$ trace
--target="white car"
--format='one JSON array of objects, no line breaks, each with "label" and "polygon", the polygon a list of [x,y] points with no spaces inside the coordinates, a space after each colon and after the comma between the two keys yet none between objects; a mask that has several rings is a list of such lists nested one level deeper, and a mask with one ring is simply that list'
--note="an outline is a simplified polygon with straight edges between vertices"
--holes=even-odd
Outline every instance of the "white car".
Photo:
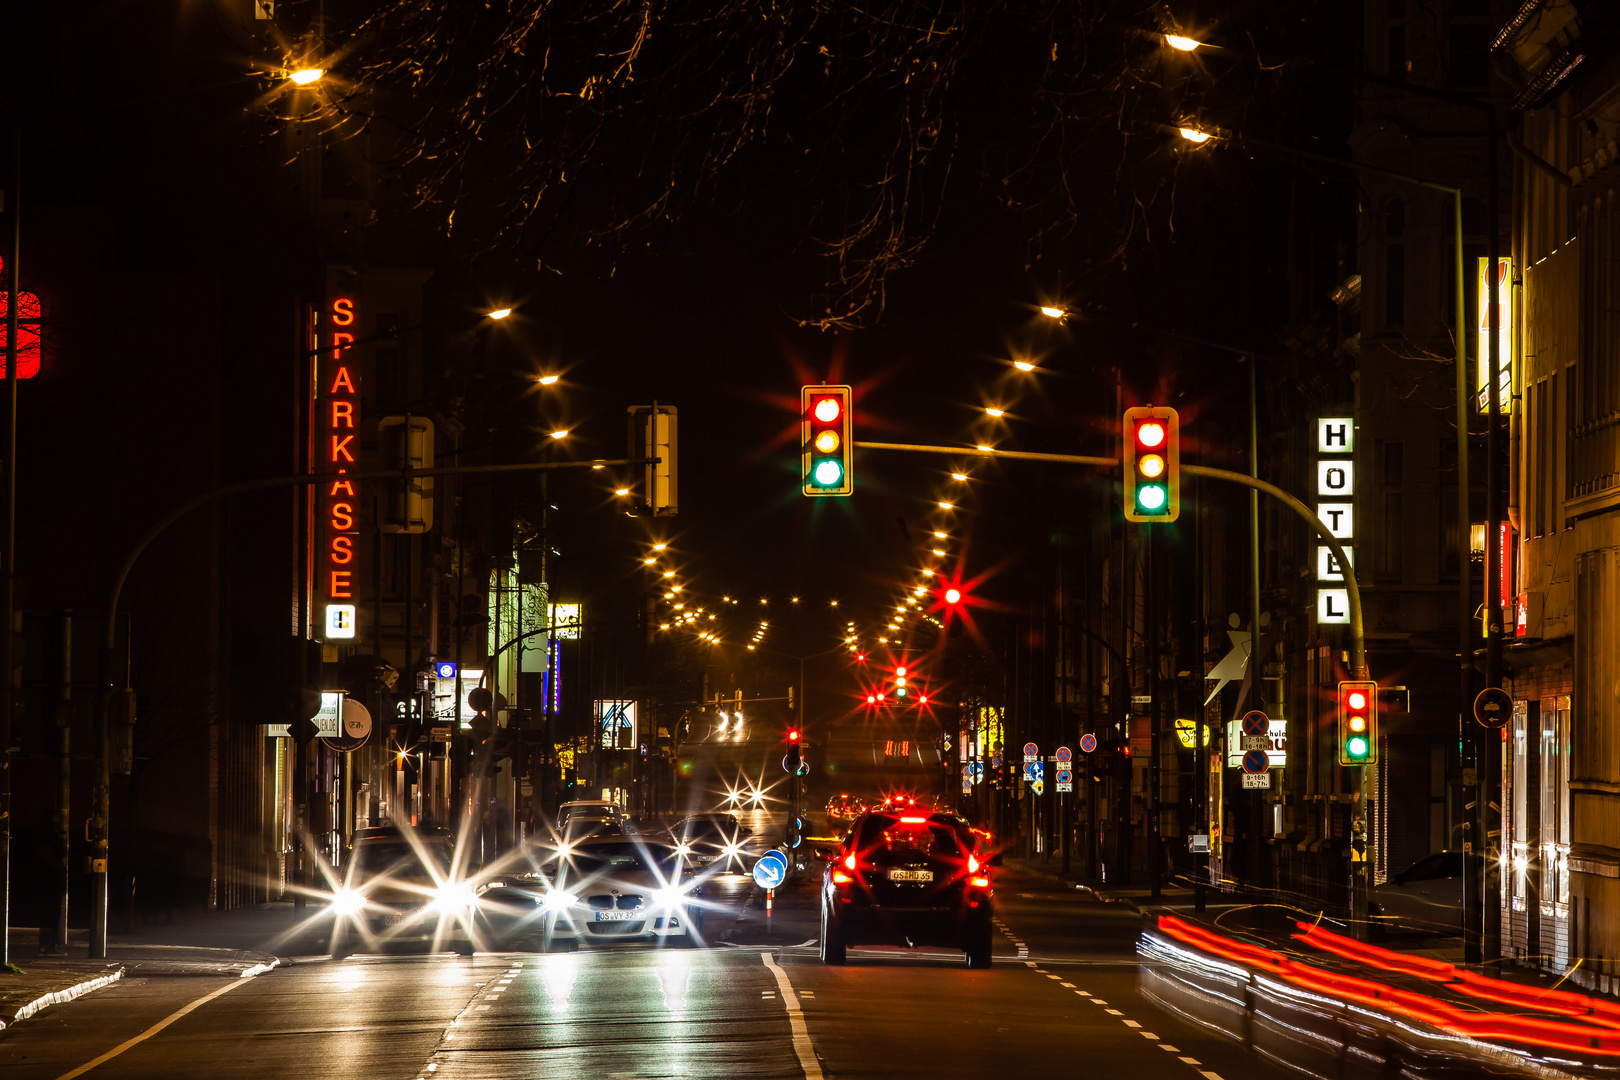
[{"label": "white car", "polygon": [[535,881],[520,887],[531,893],[538,917],[531,922],[547,950],[572,948],[583,942],[674,939],[685,944],[702,945],[703,905],[703,876],[671,843],[634,836],[598,836],[570,847],[568,853],[542,865]]}]

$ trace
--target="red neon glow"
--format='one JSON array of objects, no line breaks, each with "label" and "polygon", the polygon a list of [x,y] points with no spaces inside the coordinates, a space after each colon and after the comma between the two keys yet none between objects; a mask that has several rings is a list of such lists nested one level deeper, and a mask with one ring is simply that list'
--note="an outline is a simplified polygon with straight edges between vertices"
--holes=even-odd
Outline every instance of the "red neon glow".
[{"label": "red neon glow", "polygon": [[[18,375],[19,380],[35,377],[41,368],[41,304],[37,295],[22,291],[18,314],[18,350],[19,354]],[[6,350],[10,302],[8,293],[0,292],[0,378],[5,378],[8,355]]]},{"label": "red neon glow", "polygon": [[[321,355],[322,372],[317,387],[326,387],[324,406],[311,410],[311,416],[324,424],[325,459],[322,471],[342,473],[358,461],[359,405],[357,379],[342,354],[357,338],[352,330],[334,330],[330,336],[330,351]],[[324,549],[328,600],[353,599],[353,565],[356,561],[357,493],[352,480],[335,479],[325,493],[326,541]],[[357,323],[357,304],[351,297],[337,297],[330,302],[329,319],[333,327],[355,327]]]},{"label": "red neon glow", "polygon": [[1484,1012],[1367,979],[1338,974],[1297,961],[1274,950],[1229,939],[1174,916],[1160,916],[1158,927],[1167,935],[1216,956],[1261,969],[1292,984],[1338,1000],[1374,1006],[1459,1036],[1512,1042],[1536,1047],[1607,1056],[1620,1056],[1620,1006],[1569,992],[1525,987],[1458,969],[1444,962],[1402,954],[1360,943],[1309,924],[1299,924],[1303,931],[1296,938],[1350,960],[1439,983],[1471,996],[1583,1019],[1585,1024],[1537,1017]]}]

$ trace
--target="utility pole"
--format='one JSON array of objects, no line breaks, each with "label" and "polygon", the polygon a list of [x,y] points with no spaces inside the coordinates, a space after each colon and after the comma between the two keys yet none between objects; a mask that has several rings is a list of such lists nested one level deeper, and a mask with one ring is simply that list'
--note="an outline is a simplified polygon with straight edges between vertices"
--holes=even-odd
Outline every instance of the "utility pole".
[{"label": "utility pole", "polygon": [[5,508],[3,526],[4,630],[0,640],[0,668],[3,672],[3,692],[0,696],[0,970],[10,965],[9,946],[12,813],[11,755],[14,698],[17,687],[14,645],[16,633],[16,506],[18,383],[21,352],[19,340],[20,276],[20,189],[22,138],[20,120],[13,118],[10,172],[3,208],[10,222],[10,239],[5,261],[7,305],[6,324],[6,445],[4,459]]}]

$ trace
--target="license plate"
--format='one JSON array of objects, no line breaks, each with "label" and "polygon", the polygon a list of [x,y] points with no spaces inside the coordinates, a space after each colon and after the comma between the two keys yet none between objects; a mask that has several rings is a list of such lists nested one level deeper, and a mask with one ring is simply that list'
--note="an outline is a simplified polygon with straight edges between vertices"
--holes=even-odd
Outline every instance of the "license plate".
[{"label": "license plate", "polygon": [[384,917],[383,922],[385,926],[394,926],[402,924],[409,920],[409,915],[405,913],[393,913]]},{"label": "license plate", "polygon": [[919,870],[905,870],[893,869],[888,872],[888,878],[892,882],[931,883],[934,879],[933,871]]},{"label": "license plate", "polygon": [[614,909],[597,911],[594,920],[600,922],[629,920],[636,917],[636,912]]}]

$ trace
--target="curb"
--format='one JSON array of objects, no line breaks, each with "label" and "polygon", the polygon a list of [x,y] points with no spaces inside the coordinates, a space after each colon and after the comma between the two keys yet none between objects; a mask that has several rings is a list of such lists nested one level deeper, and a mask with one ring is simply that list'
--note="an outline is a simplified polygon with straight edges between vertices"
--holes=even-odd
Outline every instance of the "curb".
[{"label": "curb", "polygon": [[63,1004],[110,985],[124,977],[124,968],[120,967],[112,972],[86,980],[63,989],[44,994],[13,1009],[0,1010],[0,1032],[52,1005]]}]

